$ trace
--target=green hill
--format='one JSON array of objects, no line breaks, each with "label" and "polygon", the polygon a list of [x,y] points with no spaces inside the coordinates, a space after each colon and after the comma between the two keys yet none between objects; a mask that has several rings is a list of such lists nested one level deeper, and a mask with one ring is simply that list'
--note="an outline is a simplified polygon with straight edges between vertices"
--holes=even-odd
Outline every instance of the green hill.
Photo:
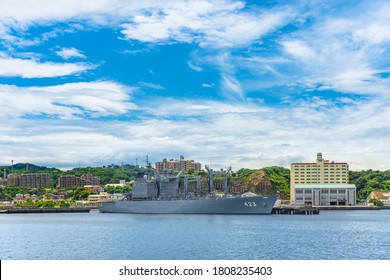
[{"label": "green hill", "polygon": [[233,184],[238,185],[242,185],[247,187],[249,191],[256,193],[267,194],[279,194],[282,199],[289,199],[290,179],[290,170],[282,167],[274,166],[260,169],[241,169],[236,172],[232,174],[232,178]]},{"label": "green hill", "polygon": [[14,173],[19,173],[17,174],[24,173],[43,173],[60,172],[61,170],[54,168],[50,168],[42,166],[38,166],[30,163],[18,163],[11,166],[0,166],[0,175],[3,174],[4,170],[5,169],[8,175],[13,170]]},{"label": "green hill", "polygon": [[[269,194],[279,194],[282,199],[289,199],[290,189],[290,170],[286,168],[277,166],[272,166],[259,169],[250,169],[244,168],[232,173],[229,180],[229,184],[233,186],[241,186],[246,190],[256,193]],[[95,176],[99,176],[101,184],[116,183],[123,179],[127,181],[133,180],[138,172],[146,171],[146,168],[128,164],[120,165],[109,164],[111,165],[96,167],[89,167],[75,168],[65,171],[55,168],[50,168],[29,163],[18,163],[13,165],[13,173],[50,173],[52,176],[52,185],[56,186],[58,177],[62,175],[74,175],[79,176],[83,174],[91,174]],[[349,171],[350,184],[356,184],[358,200],[365,199],[372,190],[390,190],[390,170],[384,171],[373,170],[372,169],[359,171]],[[11,173],[11,166],[0,166],[0,175],[1,177],[5,169],[7,174]],[[205,172],[200,172],[203,176],[207,176]]]}]

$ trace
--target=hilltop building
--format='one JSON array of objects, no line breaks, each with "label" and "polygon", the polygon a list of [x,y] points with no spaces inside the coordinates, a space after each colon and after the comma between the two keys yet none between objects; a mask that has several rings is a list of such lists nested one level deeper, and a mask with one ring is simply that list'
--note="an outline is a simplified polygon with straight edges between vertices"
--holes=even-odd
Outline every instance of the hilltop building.
[{"label": "hilltop building", "polygon": [[294,204],[303,204],[320,206],[331,205],[356,205],[356,186],[352,184],[348,184],[349,180],[349,167],[347,163],[343,162],[336,162],[322,159],[322,153],[317,153],[317,158],[315,163],[291,163],[290,184],[290,202]]},{"label": "hilltop building", "polygon": [[51,184],[51,174],[45,173],[31,173],[29,174],[9,174],[7,177],[7,185],[24,186],[26,186],[38,188],[49,188]]},{"label": "hilltop building", "polygon": [[78,187],[82,186],[89,185],[95,186],[100,185],[100,177],[98,176],[94,176],[90,174],[84,174],[79,177],[74,175],[70,175],[60,176],[58,179],[58,187],[61,188]]},{"label": "hilltop building", "polygon": [[187,172],[191,169],[197,171],[201,170],[201,163],[197,162],[193,160],[186,160],[185,161],[184,156],[180,156],[180,158],[175,160],[171,159],[169,161],[165,159],[164,158],[162,162],[156,162],[155,165],[156,170],[160,173],[167,174],[171,174],[176,172],[183,171]]}]

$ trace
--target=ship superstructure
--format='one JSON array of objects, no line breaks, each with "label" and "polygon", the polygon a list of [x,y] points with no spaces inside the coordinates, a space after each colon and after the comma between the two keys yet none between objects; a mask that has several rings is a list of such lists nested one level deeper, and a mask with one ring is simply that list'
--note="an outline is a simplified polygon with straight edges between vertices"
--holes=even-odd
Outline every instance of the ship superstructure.
[{"label": "ship superstructure", "polygon": [[[156,172],[154,178],[146,174],[138,174],[132,190],[132,194],[123,201],[112,201],[102,202],[99,208],[100,212],[105,213],[123,213],[146,214],[271,214],[274,205],[277,197],[272,195],[267,196],[251,194],[249,193],[235,196],[228,194],[228,176],[230,169],[218,173],[223,175],[224,190],[224,194],[216,194],[213,189],[214,171],[206,167],[209,176],[208,183],[208,194],[202,195],[201,179],[200,176],[184,176],[184,190],[179,191],[179,180],[181,172],[175,176],[162,175]],[[195,184],[195,188],[189,188],[189,181]]]}]

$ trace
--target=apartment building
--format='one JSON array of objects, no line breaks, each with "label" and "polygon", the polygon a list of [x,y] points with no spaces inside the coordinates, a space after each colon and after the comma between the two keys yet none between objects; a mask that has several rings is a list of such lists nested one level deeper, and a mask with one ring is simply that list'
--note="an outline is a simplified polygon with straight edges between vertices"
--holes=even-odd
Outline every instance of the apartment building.
[{"label": "apartment building", "polygon": [[290,197],[291,203],[298,204],[325,205],[356,205],[356,189],[355,185],[348,184],[349,180],[349,167],[347,162],[336,162],[322,159],[322,153],[317,153],[316,163],[291,163],[290,184]]},{"label": "apartment building", "polygon": [[10,186],[10,185],[19,186],[20,174],[8,174],[7,177],[7,185]]},{"label": "apartment building", "polygon": [[84,174],[80,176],[70,175],[59,176],[58,181],[58,187],[61,188],[78,187],[80,186],[91,185],[93,186],[100,185],[100,180],[99,176],[94,176],[90,174]]},{"label": "apartment building", "polygon": [[171,159],[168,161],[167,159],[163,159],[163,161],[155,163],[155,167],[158,172],[163,173],[172,173],[181,171],[181,170],[186,172],[190,170],[190,169],[197,170],[195,171],[201,170],[201,163],[197,162],[193,160],[186,160],[185,161],[184,156],[180,156],[180,158],[175,160]]},{"label": "apartment building", "polygon": [[26,186],[38,188],[49,188],[51,184],[51,175],[47,173],[31,173],[29,174],[9,174],[7,177],[7,185],[24,186]]}]

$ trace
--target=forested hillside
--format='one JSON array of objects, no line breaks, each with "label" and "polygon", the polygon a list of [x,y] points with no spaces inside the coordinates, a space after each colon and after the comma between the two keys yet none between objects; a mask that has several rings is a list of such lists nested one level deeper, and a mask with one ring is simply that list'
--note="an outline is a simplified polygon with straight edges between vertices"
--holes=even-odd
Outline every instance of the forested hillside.
[{"label": "forested hillside", "polygon": [[370,170],[354,171],[350,171],[349,174],[350,183],[356,185],[357,189],[357,194],[358,200],[365,199],[371,191],[376,190],[390,190],[390,170],[384,171],[373,170],[369,169]]},{"label": "forested hillside", "polygon": [[272,167],[267,167],[260,169],[241,169],[236,172],[232,174],[232,180],[234,184],[240,184],[248,187],[248,190],[255,193],[270,194],[279,194],[282,199],[289,199],[290,170],[282,167],[276,166]]},{"label": "forested hillside", "polygon": [[116,165],[112,164],[107,166],[95,167],[88,167],[74,168],[70,170],[64,171],[54,168],[49,168],[41,166],[37,166],[32,164],[22,163],[17,163],[13,167],[7,166],[0,166],[0,175],[1,177],[5,169],[7,174],[11,174],[12,169],[15,174],[26,173],[48,173],[52,175],[52,185],[56,186],[59,176],[66,175],[74,175],[79,176],[83,174],[91,174],[95,176],[100,176],[100,184],[117,183],[123,179],[127,181],[133,180],[138,172],[146,168],[133,165],[126,164],[122,165]]}]

